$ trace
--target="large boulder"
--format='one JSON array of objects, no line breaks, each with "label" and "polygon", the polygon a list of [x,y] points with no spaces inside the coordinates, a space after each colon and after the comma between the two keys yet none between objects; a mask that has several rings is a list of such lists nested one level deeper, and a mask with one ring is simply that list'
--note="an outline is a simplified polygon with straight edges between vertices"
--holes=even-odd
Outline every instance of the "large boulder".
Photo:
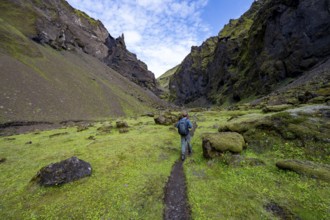
[{"label": "large boulder", "polygon": [[245,145],[245,141],[243,137],[243,136],[238,133],[234,132],[220,132],[218,133],[208,133],[203,135],[203,156],[206,158],[213,158],[225,152],[240,153],[243,149]]},{"label": "large boulder", "polygon": [[330,167],[329,165],[319,164],[314,163],[310,161],[302,161],[296,160],[290,159],[292,160],[287,160],[277,161],[276,166],[280,169],[293,171],[299,174],[308,176],[314,178],[325,180],[325,181],[330,182]]},{"label": "large boulder", "polygon": [[90,176],[92,172],[92,168],[89,163],[79,159],[76,157],[72,157],[57,163],[53,163],[44,167],[36,174],[31,181],[37,183],[42,186],[50,186],[59,185],[71,182],[87,176]]},{"label": "large boulder", "polygon": [[155,117],[154,120],[156,124],[163,125],[171,125],[177,122],[178,122],[179,117],[173,114],[167,113],[165,114],[160,114],[160,115]]}]

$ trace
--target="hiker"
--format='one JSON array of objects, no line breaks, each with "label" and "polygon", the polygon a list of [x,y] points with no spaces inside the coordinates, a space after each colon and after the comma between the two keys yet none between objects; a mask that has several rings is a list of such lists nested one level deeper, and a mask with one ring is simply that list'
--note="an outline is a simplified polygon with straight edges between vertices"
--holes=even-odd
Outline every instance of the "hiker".
[{"label": "hiker", "polygon": [[192,147],[190,143],[190,138],[191,138],[188,130],[192,128],[192,124],[189,119],[188,114],[186,111],[182,112],[182,115],[179,121],[177,122],[176,127],[177,129],[178,127],[178,132],[181,136],[181,158],[183,162],[185,159],[185,155],[186,147],[188,144],[188,150],[189,156],[192,152]]}]

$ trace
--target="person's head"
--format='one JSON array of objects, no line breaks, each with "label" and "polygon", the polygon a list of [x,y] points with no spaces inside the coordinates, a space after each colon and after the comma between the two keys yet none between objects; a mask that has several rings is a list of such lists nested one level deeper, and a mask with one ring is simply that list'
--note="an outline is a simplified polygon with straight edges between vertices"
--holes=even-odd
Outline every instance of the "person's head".
[{"label": "person's head", "polygon": [[182,113],[182,117],[187,117],[188,115],[187,111],[183,111]]}]

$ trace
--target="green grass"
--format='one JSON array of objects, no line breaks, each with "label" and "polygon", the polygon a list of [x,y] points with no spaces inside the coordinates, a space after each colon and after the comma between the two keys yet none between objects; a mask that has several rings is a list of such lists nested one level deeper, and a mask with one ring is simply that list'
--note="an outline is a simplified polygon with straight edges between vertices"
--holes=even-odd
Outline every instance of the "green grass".
[{"label": "green grass", "polygon": [[[164,206],[163,202],[165,185],[173,164],[179,158],[180,150],[178,133],[169,126],[155,125],[152,118],[147,117],[125,119],[130,127],[128,133],[120,134],[116,128],[114,119],[97,123],[85,130],[78,132],[78,127],[73,127],[0,138],[0,158],[6,157],[6,162],[0,164],[0,216],[5,219],[162,219]],[[329,183],[299,175],[295,173],[282,171],[276,168],[275,164],[279,159],[288,158],[304,159],[307,153],[293,141],[277,139],[272,140],[271,147],[267,150],[260,152],[249,146],[242,154],[250,158],[259,158],[265,162],[265,166],[251,166],[233,167],[224,163],[224,158],[209,160],[203,159],[201,134],[208,132],[216,132],[219,125],[230,122],[234,123],[264,118],[259,109],[250,111],[211,111],[190,113],[191,120],[198,122],[198,128],[192,140],[194,154],[185,161],[184,166],[187,181],[188,197],[192,212],[193,219],[278,219],[271,213],[265,210],[265,206],[270,203],[275,203],[303,219],[329,219],[330,193]],[[58,187],[42,187],[34,185],[29,182],[41,167],[70,157],[75,156],[91,163],[93,170],[92,176]],[[271,137],[261,133],[256,136],[265,144]],[[87,139],[94,135],[95,140]],[[33,144],[25,144],[30,140]],[[103,132],[101,127],[107,127]],[[318,159],[320,163],[325,161]]]},{"label": "green grass", "polygon": [[[230,111],[197,113],[199,127],[197,130],[193,142],[194,153],[193,157],[188,159],[185,164],[185,171],[187,179],[189,201],[192,208],[192,213],[193,219],[278,219],[271,213],[265,210],[265,206],[269,203],[274,202],[280,206],[284,207],[302,219],[329,219],[330,197],[329,199],[330,187],[329,183],[320,180],[310,179],[292,172],[287,172],[277,169],[275,165],[276,161],[285,158],[295,158],[305,159],[309,157],[302,147],[296,146],[296,142],[284,141],[282,146],[278,144],[283,142],[281,139],[272,140],[273,145],[270,150],[260,153],[248,147],[242,154],[247,157],[258,158],[265,162],[266,166],[248,167],[234,167],[226,165],[223,161],[226,158],[220,158],[211,160],[207,160],[202,157],[202,142],[201,137],[203,133],[210,132],[217,132],[217,125],[225,124],[229,118],[234,117],[233,121],[238,122],[258,120],[264,117],[260,112],[254,110],[252,111]],[[266,141],[269,136],[260,134],[260,139]],[[327,144],[322,147],[326,148]]]},{"label": "green grass", "polygon": [[[136,120],[127,120],[130,127],[128,133],[121,134],[114,127],[109,135],[100,132],[96,129],[109,123],[97,124],[82,132],[78,132],[76,127],[15,136],[11,136],[16,140],[0,139],[0,156],[8,159],[1,165],[0,170],[1,181],[0,186],[1,191],[0,214],[4,219],[57,219],[60,215],[66,219],[110,219],[161,219],[163,210],[163,189],[172,166],[179,155],[179,151],[174,140],[178,138],[175,132],[171,131],[166,127],[154,125],[152,118],[140,118]],[[74,155],[91,163],[93,170],[92,176],[60,187],[50,187],[46,188],[32,185],[28,182],[35,175],[40,168],[53,162],[57,162]],[[69,134],[54,136],[50,135],[66,132]],[[88,136],[94,136],[96,140],[88,140]],[[24,144],[29,141],[33,141],[31,145]]]}]

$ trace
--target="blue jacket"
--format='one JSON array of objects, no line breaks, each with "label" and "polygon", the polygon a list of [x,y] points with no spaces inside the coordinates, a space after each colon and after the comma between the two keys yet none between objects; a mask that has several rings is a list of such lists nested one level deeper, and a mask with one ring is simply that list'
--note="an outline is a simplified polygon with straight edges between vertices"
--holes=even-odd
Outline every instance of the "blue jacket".
[{"label": "blue jacket", "polygon": [[189,128],[190,130],[193,126],[189,119],[186,117],[184,117],[178,121],[176,125],[176,128],[178,128],[179,123],[181,120],[185,120],[186,121],[186,125],[188,128],[188,134],[189,132]]}]

